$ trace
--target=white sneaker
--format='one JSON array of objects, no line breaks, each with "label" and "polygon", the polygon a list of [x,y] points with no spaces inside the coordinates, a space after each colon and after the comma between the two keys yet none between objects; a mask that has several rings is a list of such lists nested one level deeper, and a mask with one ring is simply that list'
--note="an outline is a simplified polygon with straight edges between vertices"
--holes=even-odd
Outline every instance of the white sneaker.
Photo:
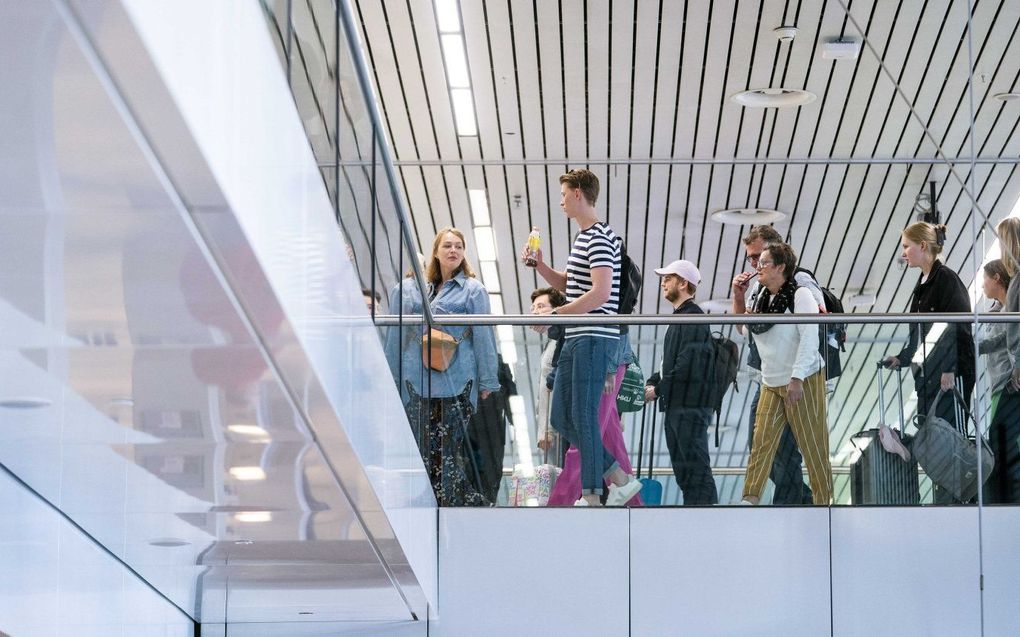
[{"label": "white sneaker", "polygon": [[641,491],[642,483],[630,476],[630,480],[625,484],[621,486],[609,485],[609,494],[606,501],[606,506],[622,506]]},{"label": "white sneaker", "polygon": [[590,506],[589,502],[582,497],[582,498],[578,499],[573,505],[573,506],[578,507],[586,507]]},{"label": "white sneaker", "polygon": [[742,499],[738,504],[740,505],[749,506],[754,506],[754,503],[746,499]]}]

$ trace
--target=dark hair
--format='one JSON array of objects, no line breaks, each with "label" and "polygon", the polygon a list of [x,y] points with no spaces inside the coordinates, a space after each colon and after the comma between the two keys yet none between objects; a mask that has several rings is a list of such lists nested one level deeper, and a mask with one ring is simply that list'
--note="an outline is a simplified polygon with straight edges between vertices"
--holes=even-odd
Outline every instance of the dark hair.
[{"label": "dark hair", "polygon": [[381,295],[379,291],[375,291],[374,294],[371,289],[367,288],[362,288],[362,292],[363,296],[374,297],[376,302],[381,302]]},{"label": "dark hair", "polygon": [[554,309],[566,304],[566,298],[559,290],[551,287],[546,287],[534,290],[531,295],[531,301],[534,302],[539,297],[545,295],[549,296],[550,303]]},{"label": "dark hair", "polygon": [[559,181],[560,184],[565,184],[574,189],[580,189],[588,203],[592,206],[596,205],[600,190],[599,179],[595,174],[586,169],[574,169],[560,176]]},{"label": "dark hair", "polygon": [[766,246],[784,243],[782,236],[776,231],[774,227],[767,225],[753,226],[750,231],[743,239],[743,243],[747,245],[760,238]]},{"label": "dark hair", "polygon": [[1012,277],[1008,272],[1005,264],[1002,259],[995,259],[990,261],[983,266],[984,273],[991,278],[997,281],[1004,288],[1008,289]]},{"label": "dark hair", "polygon": [[772,259],[773,265],[782,266],[785,278],[788,279],[792,278],[795,272],[797,263],[797,258],[792,246],[781,242],[776,244],[771,244],[762,252],[767,252]]}]

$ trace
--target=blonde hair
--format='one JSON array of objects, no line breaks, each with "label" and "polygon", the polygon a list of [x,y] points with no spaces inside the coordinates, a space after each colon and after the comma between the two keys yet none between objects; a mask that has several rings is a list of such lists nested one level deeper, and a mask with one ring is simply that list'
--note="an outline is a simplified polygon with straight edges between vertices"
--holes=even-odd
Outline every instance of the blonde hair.
[{"label": "blonde hair", "polygon": [[1002,262],[1007,272],[1011,278],[1017,276],[1018,272],[1017,262],[1020,261],[1020,218],[1011,217],[1003,220],[997,225],[996,230],[999,237],[1002,250]]},{"label": "blonde hair", "polygon": [[938,241],[940,231],[945,237],[946,229],[946,225],[936,225],[921,221],[910,225],[902,231],[902,237],[907,239],[919,245],[923,243],[927,244],[926,250],[934,260],[943,251],[943,247]]},{"label": "blonde hair", "polygon": [[[441,243],[446,234],[452,234],[459,238],[466,249],[466,241],[463,233],[457,229],[452,227],[446,227],[439,231],[434,239],[431,254],[426,267],[425,274],[426,281],[437,287],[442,283],[442,273],[437,255],[438,250]],[[460,272],[463,271],[466,276],[473,278],[476,276],[465,256],[457,270],[453,274],[455,275]]]}]

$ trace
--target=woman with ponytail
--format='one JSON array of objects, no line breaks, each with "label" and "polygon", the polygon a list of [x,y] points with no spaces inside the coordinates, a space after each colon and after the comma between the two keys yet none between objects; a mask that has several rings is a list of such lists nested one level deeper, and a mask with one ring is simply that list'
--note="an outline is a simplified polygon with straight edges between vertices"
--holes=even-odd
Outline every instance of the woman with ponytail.
[{"label": "woman with ponytail", "polygon": [[[926,414],[941,390],[951,391],[958,379],[962,381],[962,390],[968,410],[976,376],[972,331],[970,323],[949,323],[932,347],[924,343],[934,323],[911,323],[908,343],[898,355],[886,358],[883,364],[892,369],[909,366],[919,346],[924,354],[924,360],[914,372],[919,414]],[[957,274],[939,259],[945,242],[946,226],[919,222],[906,227],[901,236],[902,256],[909,267],[920,268],[921,275],[912,295],[910,309],[911,313],[951,313],[972,311],[968,290]],[[958,422],[954,401],[948,398],[938,401],[936,414],[962,431],[966,423]],[[935,503],[953,503],[948,493],[935,487]]]}]

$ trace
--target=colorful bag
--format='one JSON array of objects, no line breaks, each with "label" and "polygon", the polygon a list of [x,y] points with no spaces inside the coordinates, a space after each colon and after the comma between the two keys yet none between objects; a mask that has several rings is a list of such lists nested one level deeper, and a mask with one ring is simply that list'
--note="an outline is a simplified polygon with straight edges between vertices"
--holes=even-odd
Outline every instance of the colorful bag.
[{"label": "colorful bag", "polygon": [[645,382],[643,373],[636,361],[628,365],[616,400],[617,412],[622,413],[640,411],[645,405]]},{"label": "colorful bag", "polygon": [[508,504],[512,506],[525,507],[546,506],[561,469],[549,464],[542,464],[527,473],[521,465],[516,465],[510,481],[508,497]]},{"label": "colorful bag", "polygon": [[458,345],[465,339],[470,337],[471,329],[466,330],[462,338],[458,339],[447,333],[435,328],[431,328],[428,336],[422,338],[422,358],[424,367],[440,372],[444,372],[449,368],[456,353]]}]

